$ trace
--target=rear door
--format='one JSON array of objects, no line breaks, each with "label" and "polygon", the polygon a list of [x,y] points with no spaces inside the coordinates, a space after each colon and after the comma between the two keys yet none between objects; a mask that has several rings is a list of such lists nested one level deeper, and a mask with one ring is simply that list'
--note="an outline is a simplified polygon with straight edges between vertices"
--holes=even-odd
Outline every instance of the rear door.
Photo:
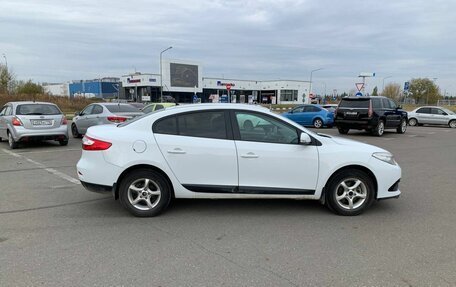
[{"label": "rear door", "polygon": [[426,107],[422,107],[424,108],[421,108],[416,111],[416,116],[419,124],[431,124],[432,122],[431,112],[431,108]]},{"label": "rear door", "polygon": [[238,187],[238,170],[236,150],[229,121],[229,112],[222,110],[210,110],[206,111],[191,112],[163,118],[154,123],[153,128],[155,138],[159,147],[169,166],[181,184],[186,188],[195,192],[223,193],[232,192]]},{"label": "rear door", "polygon": [[391,100],[386,98],[382,98],[382,102],[383,106],[384,114],[386,120],[385,127],[390,128],[395,128],[399,126],[401,118],[401,114],[397,109],[397,107],[395,103]]}]

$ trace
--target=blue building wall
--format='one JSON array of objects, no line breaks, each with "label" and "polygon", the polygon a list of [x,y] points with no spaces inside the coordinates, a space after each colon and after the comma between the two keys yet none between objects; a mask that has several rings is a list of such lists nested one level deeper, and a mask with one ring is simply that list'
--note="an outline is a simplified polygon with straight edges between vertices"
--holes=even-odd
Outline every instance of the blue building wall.
[{"label": "blue building wall", "polygon": [[112,98],[117,96],[118,91],[120,83],[114,82],[87,81],[83,82],[75,82],[69,84],[69,91],[70,97],[74,97],[76,93],[76,95],[88,94],[92,94],[99,98]]}]

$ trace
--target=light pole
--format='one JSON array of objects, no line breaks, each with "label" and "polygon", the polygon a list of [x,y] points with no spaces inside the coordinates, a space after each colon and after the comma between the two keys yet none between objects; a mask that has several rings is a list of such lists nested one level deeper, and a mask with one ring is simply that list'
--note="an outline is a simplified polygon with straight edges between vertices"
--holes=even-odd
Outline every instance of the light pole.
[{"label": "light pole", "polygon": [[6,73],[6,93],[9,94],[8,86],[9,82],[9,76],[8,65],[7,58],[5,54],[6,53],[2,53],[3,58],[5,59]]},{"label": "light pole", "polygon": [[312,78],[313,72],[315,72],[323,69],[324,68],[319,68],[317,69],[311,70],[310,74],[309,89],[309,97],[310,99],[310,95],[312,92]]},{"label": "light pole", "polygon": [[386,76],[388,77],[384,77],[382,81],[382,95],[384,92],[384,87],[385,79],[392,78],[392,76]]},{"label": "light pole", "polygon": [[163,82],[162,65],[162,54],[168,50],[172,49],[172,46],[169,47],[160,52],[160,83],[160,102],[163,102]]}]

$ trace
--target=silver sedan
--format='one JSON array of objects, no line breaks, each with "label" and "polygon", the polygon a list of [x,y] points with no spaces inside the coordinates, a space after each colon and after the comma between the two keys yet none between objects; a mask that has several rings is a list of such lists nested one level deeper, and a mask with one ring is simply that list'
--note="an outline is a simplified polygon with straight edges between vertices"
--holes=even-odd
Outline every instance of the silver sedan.
[{"label": "silver sedan", "polygon": [[436,106],[424,106],[416,109],[408,113],[408,122],[410,126],[423,125],[423,124],[440,125],[447,125],[452,128],[456,128],[456,114],[453,112],[445,108]]},{"label": "silver sedan", "polygon": [[5,104],[0,111],[0,141],[7,138],[11,150],[18,147],[19,142],[26,142],[34,140],[56,140],[63,146],[68,144],[68,134],[67,121],[61,110],[55,104],[44,102],[10,102]]},{"label": "silver sedan", "polygon": [[125,103],[95,103],[87,106],[82,111],[75,114],[71,128],[72,133],[73,137],[77,138],[81,136],[86,133],[87,129],[92,126],[98,125],[109,124],[115,124],[123,122],[127,120],[144,114],[144,113],[139,111],[137,108]]}]

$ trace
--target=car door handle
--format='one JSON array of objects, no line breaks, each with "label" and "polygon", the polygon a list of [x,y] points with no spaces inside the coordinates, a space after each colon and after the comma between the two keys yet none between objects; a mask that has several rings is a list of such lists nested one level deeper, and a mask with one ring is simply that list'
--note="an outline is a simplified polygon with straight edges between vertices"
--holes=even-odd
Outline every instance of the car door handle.
[{"label": "car door handle", "polygon": [[244,158],[256,158],[260,157],[252,152],[250,152],[246,154],[242,154],[241,157]]},{"label": "car door handle", "polygon": [[183,154],[187,153],[183,150],[179,148],[176,148],[172,150],[168,150],[167,153],[174,154]]}]

